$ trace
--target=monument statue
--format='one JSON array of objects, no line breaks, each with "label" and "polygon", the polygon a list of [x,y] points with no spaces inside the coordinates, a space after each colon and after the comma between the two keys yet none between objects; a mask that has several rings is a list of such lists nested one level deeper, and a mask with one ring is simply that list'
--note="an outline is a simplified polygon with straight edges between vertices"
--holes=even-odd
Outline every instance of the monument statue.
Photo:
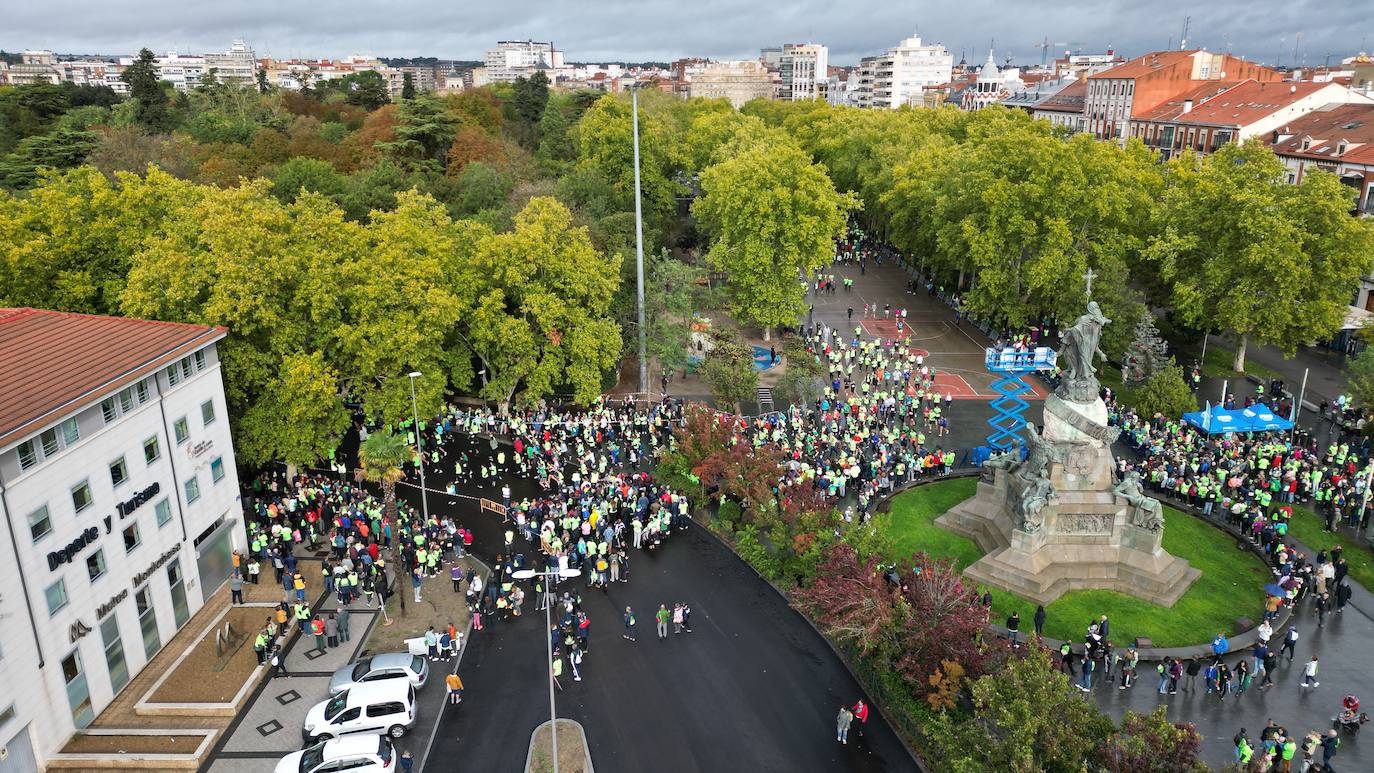
[{"label": "monument statue", "polygon": [[1144,493],[1139,473],[1131,470],[1112,490],[1114,494],[1122,497],[1132,507],[1131,524],[1155,532],[1162,531],[1164,523],[1160,501]]},{"label": "monument statue", "polygon": [[1053,455],[1053,450],[1050,443],[1041,437],[1032,423],[1027,422],[1026,427],[1028,439],[1028,450],[1027,459],[1014,469],[1016,474],[1023,482],[1030,483],[1037,477],[1044,473]]},{"label": "monument statue", "polygon": [[994,454],[984,461],[982,467],[985,474],[985,479],[991,480],[995,474],[994,470],[999,469],[1009,471],[1014,469],[1021,464],[1019,448],[1008,450]]},{"label": "monument statue", "polygon": [[976,541],[985,554],[964,572],[979,584],[997,587],[1046,605],[1070,590],[1105,589],[1126,593],[1166,607],[1174,605],[1201,572],[1162,548],[1163,519],[1161,502],[1147,495],[1137,474],[1128,474],[1118,482],[1112,446],[1118,428],[1110,425],[1094,367],[1104,326],[1110,322],[1093,301],[1086,310],[1063,334],[1060,357],[1064,377],[1058,389],[1044,400],[1043,432],[1030,423],[1025,427],[1026,459],[1020,460],[1020,448],[991,458],[984,464],[992,479],[979,482],[976,494],[937,518],[936,524]]},{"label": "monument statue", "polygon": [[1057,497],[1057,492],[1045,472],[1041,470],[1028,486],[1023,490],[1019,504],[1021,528],[1028,533],[1034,534],[1039,531],[1043,523],[1043,511],[1048,504]]},{"label": "monument statue", "polygon": [[1086,312],[1062,333],[1059,354],[1063,370],[1063,380],[1056,393],[1063,399],[1081,403],[1090,403],[1098,398],[1098,385],[1093,364],[1095,357],[1099,355],[1106,359],[1099,346],[1103,327],[1111,321],[1102,314],[1096,301],[1090,301]]}]

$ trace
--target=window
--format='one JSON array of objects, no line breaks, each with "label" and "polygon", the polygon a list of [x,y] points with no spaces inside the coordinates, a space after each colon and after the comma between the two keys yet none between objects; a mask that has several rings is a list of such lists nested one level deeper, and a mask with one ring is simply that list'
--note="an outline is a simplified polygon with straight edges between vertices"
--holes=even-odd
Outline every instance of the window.
[{"label": "window", "polygon": [[401,713],[405,710],[400,702],[386,702],[384,703],[374,704],[367,707],[367,716],[372,717],[379,717],[388,716]]},{"label": "window", "polygon": [[171,521],[172,513],[169,499],[163,498],[155,507],[157,525],[160,527],[164,526]]},{"label": "window", "polygon": [[180,380],[180,373],[177,364],[175,363],[166,368],[165,372],[170,386],[176,386]]},{"label": "window", "polygon": [[136,522],[131,524],[123,530],[123,537],[126,553],[132,552],[139,545],[141,541],[138,528]]},{"label": "window", "polygon": [[88,686],[82,665],[79,651],[73,651],[61,663],[74,723],[77,729],[82,729],[89,725],[94,718],[94,714]]},{"label": "window", "polygon": [[110,613],[100,623],[100,629],[113,691],[117,693],[129,682],[129,675],[116,614]]},{"label": "window", "polygon": [[211,461],[210,469],[213,481],[217,483],[222,480],[225,476],[224,466],[222,457],[218,457]]},{"label": "window", "polygon": [[122,456],[110,464],[109,469],[113,488],[117,488],[128,479],[128,472],[124,457]]},{"label": "window", "polygon": [[135,385],[134,389],[137,400],[140,405],[146,403],[150,398],[150,391],[146,381],[140,381]]},{"label": "window", "polygon": [[49,615],[53,616],[60,610],[67,605],[68,601],[67,593],[64,580],[60,579],[46,588],[45,594]]},{"label": "window", "polygon": [[59,425],[62,433],[64,445],[70,446],[79,440],[80,436],[79,428],[76,420],[74,417],[66,420]]},{"label": "window", "polygon": [[79,513],[91,505],[93,500],[88,480],[84,480],[70,491],[75,512]]},{"label": "window", "polygon": [[126,388],[119,393],[118,396],[121,413],[126,413],[130,411],[134,408],[134,398],[132,388]]},{"label": "window", "polygon": [[204,426],[208,426],[214,423],[216,417],[215,413],[215,409],[213,401],[207,401],[201,404],[202,420]]},{"label": "window", "polygon": [[143,448],[145,456],[146,463],[150,465],[158,460],[160,456],[159,440],[155,435],[145,440],[143,444]]},{"label": "window", "polygon": [[175,421],[174,426],[174,432],[177,445],[185,443],[189,438],[189,427],[186,417],[183,416]]},{"label": "window", "polygon": [[113,422],[118,416],[118,411],[116,405],[116,399],[112,396],[102,401],[100,405],[104,422],[107,424]]},{"label": "window", "polygon": [[32,542],[36,542],[43,537],[50,533],[52,529],[48,508],[44,505],[29,515],[28,519],[30,528]]},{"label": "window", "polygon": [[184,358],[180,361],[180,365],[183,378],[189,379],[194,373],[193,366],[190,358]]},{"label": "window", "polygon": [[52,428],[41,433],[39,437],[44,456],[48,457],[56,454],[59,449],[57,428]]},{"label": "window", "polygon": [[146,586],[136,592],[135,597],[141,632],[147,657],[151,658],[160,647],[160,638],[150,589]]},{"label": "window", "polygon": [[193,475],[185,481],[184,487],[186,498],[188,504],[195,502],[200,497],[198,478]]},{"label": "window", "polygon": [[33,440],[28,440],[20,444],[17,449],[21,469],[27,470],[38,463],[37,449]]},{"label": "window", "polygon": [[207,360],[205,352],[203,350],[194,352],[193,357],[195,368],[197,372],[204,370],[207,366]]},{"label": "window", "polygon": [[93,582],[105,574],[106,570],[105,560],[103,554],[103,549],[100,549],[87,558],[86,563],[90,581]]}]

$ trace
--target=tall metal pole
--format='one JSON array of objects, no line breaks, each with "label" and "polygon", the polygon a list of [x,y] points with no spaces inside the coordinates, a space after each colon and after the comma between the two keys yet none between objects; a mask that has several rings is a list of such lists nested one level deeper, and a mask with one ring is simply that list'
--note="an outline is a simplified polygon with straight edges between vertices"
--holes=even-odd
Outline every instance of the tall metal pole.
[{"label": "tall metal pole", "polygon": [[[548,633],[552,628],[550,611],[552,603],[545,603],[546,621],[545,635],[548,660],[548,678],[551,727],[552,763],[553,773],[559,772],[557,741],[557,721],[554,686],[552,636]],[[546,589],[551,589],[550,583],[552,582],[551,573],[547,571],[543,573]]]},{"label": "tall metal pole", "polygon": [[1296,432],[1297,420],[1302,408],[1302,402],[1305,397],[1305,390],[1310,368],[1305,368],[1303,379],[1299,395],[1290,412],[1290,421],[1294,424],[1290,431],[1290,441],[1291,443]]},{"label": "tall metal pole", "polygon": [[641,199],[639,137],[637,115],[637,85],[632,90],[632,126],[634,170],[636,247],[638,347],[639,373],[639,392],[648,394],[647,335],[645,325],[645,289]]},{"label": "tall metal pole", "polygon": [[422,374],[418,371],[413,371],[408,374],[412,399],[413,419],[414,423],[417,455],[419,459],[419,470],[421,483],[422,505],[422,511],[427,524],[429,518],[427,503],[427,490],[424,469],[424,457],[421,445],[421,434],[419,422],[415,388],[415,379]]}]

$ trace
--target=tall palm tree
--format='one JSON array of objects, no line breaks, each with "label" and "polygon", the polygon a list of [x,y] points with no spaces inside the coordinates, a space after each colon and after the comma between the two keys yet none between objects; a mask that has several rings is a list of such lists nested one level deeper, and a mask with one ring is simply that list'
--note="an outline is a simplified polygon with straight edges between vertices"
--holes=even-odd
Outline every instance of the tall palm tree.
[{"label": "tall palm tree", "polygon": [[384,516],[392,526],[392,538],[390,554],[398,586],[397,593],[400,600],[400,610],[404,615],[406,607],[404,586],[401,582],[403,569],[398,548],[399,532],[395,487],[397,482],[405,477],[404,466],[413,458],[413,450],[402,436],[386,429],[371,434],[361,444],[359,450],[359,460],[365,479],[380,484],[383,494]]}]

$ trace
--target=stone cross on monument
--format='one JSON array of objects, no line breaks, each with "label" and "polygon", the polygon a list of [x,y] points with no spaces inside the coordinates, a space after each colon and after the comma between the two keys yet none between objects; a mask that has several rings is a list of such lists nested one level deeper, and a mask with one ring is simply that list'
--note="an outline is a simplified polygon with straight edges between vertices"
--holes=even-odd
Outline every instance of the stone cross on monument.
[{"label": "stone cross on monument", "polygon": [[1098,275],[1089,267],[1083,276],[1086,282],[1086,294],[1089,300],[1092,296],[1092,283],[1094,278]]}]

